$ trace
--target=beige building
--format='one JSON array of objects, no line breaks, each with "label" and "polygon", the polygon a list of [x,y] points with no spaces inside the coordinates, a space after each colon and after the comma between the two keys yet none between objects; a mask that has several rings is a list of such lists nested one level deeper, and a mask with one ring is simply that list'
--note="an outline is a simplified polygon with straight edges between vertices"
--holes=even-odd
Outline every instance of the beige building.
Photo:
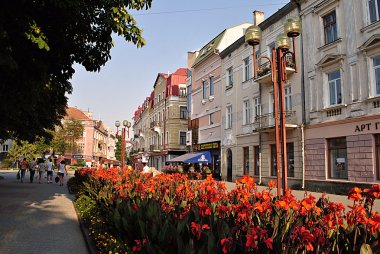
[{"label": "beige building", "polygon": [[250,23],[244,23],[239,25],[226,29],[201,48],[197,56],[192,67],[191,115],[191,119],[190,123],[192,130],[197,131],[198,140],[192,146],[198,151],[209,151],[212,158],[211,167],[215,177],[220,177],[221,170],[220,167],[220,148],[222,121],[222,94],[224,89],[222,83],[222,77],[221,60],[219,53],[225,49],[244,34],[245,29],[251,25]]},{"label": "beige building", "polygon": [[132,127],[134,132],[133,145],[133,154],[134,168],[138,169],[142,169],[141,164],[143,162],[147,162],[148,153],[149,149],[149,142],[151,134],[150,123],[150,117],[152,108],[152,104],[153,92],[152,92],[150,97],[147,97],[141,106],[136,110],[133,118],[134,122]]},{"label": "beige building", "polygon": [[[272,179],[277,179],[275,147],[275,128],[274,105],[273,82],[271,76],[270,62],[263,58],[258,62],[256,79],[253,74],[253,48],[246,43],[243,36],[220,54],[222,58],[222,77],[223,97],[222,109],[223,118],[222,133],[223,174],[229,181],[250,173],[260,183],[265,183]],[[287,76],[288,80],[285,86],[286,136],[287,134],[288,179],[290,187],[301,184],[303,163],[302,162],[302,112],[301,75],[295,72],[294,66],[289,65],[293,62],[291,58],[287,60]],[[254,21],[262,30],[262,41],[260,45],[256,46],[257,58],[261,55],[271,56],[272,50],[275,46],[275,39],[283,30],[284,20],[288,17],[297,16],[298,12],[294,3],[289,3],[264,21],[263,12],[254,11]],[[296,55],[299,62],[300,52],[296,48]]]},{"label": "beige building", "polygon": [[137,110],[137,113],[135,113],[133,129],[136,136],[134,145],[137,149],[137,153],[135,153],[135,161],[140,162],[148,162],[149,166],[154,167],[161,171],[167,161],[182,154],[186,153],[187,112],[187,89],[186,85],[187,69],[181,68],[175,72],[167,75],[162,73],[158,74],[153,87],[154,89],[151,96],[146,102],[145,106]]},{"label": "beige building", "polygon": [[380,156],[380,24],[380,2],[372,0],[346,0],[342,1],[334,0],[315,0],[313,1],[300,1],[303,30],[305,91],[307,124],[305,139],[306,167],[305,175],[307,188],[315,190],[323,189],[334,190],[341,187],[347,189],[354,185],[379,182],[380,174],[379,160]]}]

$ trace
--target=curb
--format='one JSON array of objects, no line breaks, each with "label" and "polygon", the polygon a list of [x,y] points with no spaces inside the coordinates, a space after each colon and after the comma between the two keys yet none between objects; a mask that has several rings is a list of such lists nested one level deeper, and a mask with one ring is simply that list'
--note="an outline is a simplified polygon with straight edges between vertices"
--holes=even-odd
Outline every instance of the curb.
[{"label": "curb", "polygon": [[87,249],[89,254],[98,254],[95,243],[91,237],[90,238],[89,232],[87,228],[84,224],[81,217],[79,212],[76,207],[74,201],[72,201],[73,203],[74,208],[77,215],[78,220],[81,231],[86,244]]}]

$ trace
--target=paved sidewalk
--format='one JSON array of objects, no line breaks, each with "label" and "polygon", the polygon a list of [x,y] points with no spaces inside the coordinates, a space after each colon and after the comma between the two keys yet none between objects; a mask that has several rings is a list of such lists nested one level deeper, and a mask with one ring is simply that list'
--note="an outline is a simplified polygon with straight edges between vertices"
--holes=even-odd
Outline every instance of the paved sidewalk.
[{"label": "paved sidewalk", "polygon": [[[350,210],[352,210],[347,207],[353,205],[353,201],[349,200],[348,200],[347,196],[330,194],[326,194],[326,196],[330,201],[342,203],[346,208],[346,212]],[[293,190],[292,193],[298,200],[302,200],[305,196],[305,191],[299,190]],[[376,211],[380,213],[380,199],[374,201],[373,211]],[[236,188],[236,184],[231,182],[224,182],[226,185],[227,190],[231,190],[235,188]],[[322,195],[322,193],[314,192],[307,192],[307,195],[312,194],[318,200]],[[258,190],[260,191],[268,188],[264,186],[258,186]],[[277,190],[273,189],[271,194],[276,195],[277,194]]]},{"label": "paved sidewalk", "polygon": [[83,254],[88,253],[84,239],[80,229],[78,219],[72,202],[73,196],[69,194],[66,184],[62,187],[55,183],[47,184],[45,179],[43,184],[33,183],[29,183],[29,171],[23,184],[16,180],[17,171],[0,170],[0,176],[4,177],[0,182],[0,253],[4,254],[17,253],[32,253]]}]

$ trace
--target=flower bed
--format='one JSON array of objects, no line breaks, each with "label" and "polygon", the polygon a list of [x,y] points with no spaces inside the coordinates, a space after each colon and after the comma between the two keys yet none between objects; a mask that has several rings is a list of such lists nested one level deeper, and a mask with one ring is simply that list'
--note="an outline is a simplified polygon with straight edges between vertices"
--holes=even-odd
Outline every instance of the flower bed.
[{"label": "flower bed", "polygon": [[78,172],[84,180],[81,193],[77,200],[76,205],[96,242],[100,253],[130,253],[134,252],[147,253],[355,253],[379,253],[380,214],[371,211],[374,200],[380,197],[380,185],[374,185],[372,189],[362,191],[359,187],[352,189],[348,196],[354,203],[346,213],[343,204],[330,202],[324,197],[317,200],[311,194],[299,201],[288,191],[282,197],[277,197],[272,194],[273,182],[267,190],[258,191],[252,177],[246,176],[237,181],[237,189],[228,192],[224,184],[209,177],[204,180],[190,181],[185,174],[161,174],[154,177],[150,174],[145,174],[132,170],[126,170],[122,172],[115,168],[95,170]]}]

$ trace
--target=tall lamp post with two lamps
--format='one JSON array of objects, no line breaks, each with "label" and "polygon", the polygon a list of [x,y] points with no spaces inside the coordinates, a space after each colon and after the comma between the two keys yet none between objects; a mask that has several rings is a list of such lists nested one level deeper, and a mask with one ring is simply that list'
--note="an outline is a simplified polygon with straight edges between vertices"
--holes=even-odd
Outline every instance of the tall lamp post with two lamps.
[{"label": "tall lamp post with two lamps", "polygon": [[[131,122],[124,120],[123,123],[124,128],[122,128],[122,132],[121,143],[122,141],[121,148],[122,148],[121,155],[121,167],[123,170],[125,163],[125,145],[126,147],[125,136],[126,135],[125,133],[127,127],[128,131],[128,140],[129,138],[129,129],[131,126]],[[115,124],[116,128],[117,127],[116,135],[118,138],[118,132],[119,132],[118,128],[121,126],[120,121],[116,121]]]},{"label": "tall lamp post with two lamps", "polygon": [[[296,52],[296,45],[295,38],[299,36],[301,32],[301,20],[297,17],[292,17],[287,19],[284,25],[284,33],[279,34],[276,39],[276,49],[272,49],[272,56],[262,55],[256,59],[256,47],[254,46],[261,44],[262,29],[258,26],[250,26],[245,33],[245,42],[253,47],[254,79],[257,79],[258,64],[261,59],[266,59],[269,61],[271,68],[271,76],[273,84],[274,104],[275,129],[276,149],[276,161],[277,183],[277,195],[281,195],[281,165],[282,167],[282,184],[283,194],[287,188],[288,190],[287,173],[287,160],[286,137],[286,117],[284,93],[284,84],[287,80],[286,65],[287,64],[286,57],[290,55],[294,64],[295,73],[297,71],[295,50]],[[293,46],[293,52],[289,51],[291,44],[291,39]]]}]

